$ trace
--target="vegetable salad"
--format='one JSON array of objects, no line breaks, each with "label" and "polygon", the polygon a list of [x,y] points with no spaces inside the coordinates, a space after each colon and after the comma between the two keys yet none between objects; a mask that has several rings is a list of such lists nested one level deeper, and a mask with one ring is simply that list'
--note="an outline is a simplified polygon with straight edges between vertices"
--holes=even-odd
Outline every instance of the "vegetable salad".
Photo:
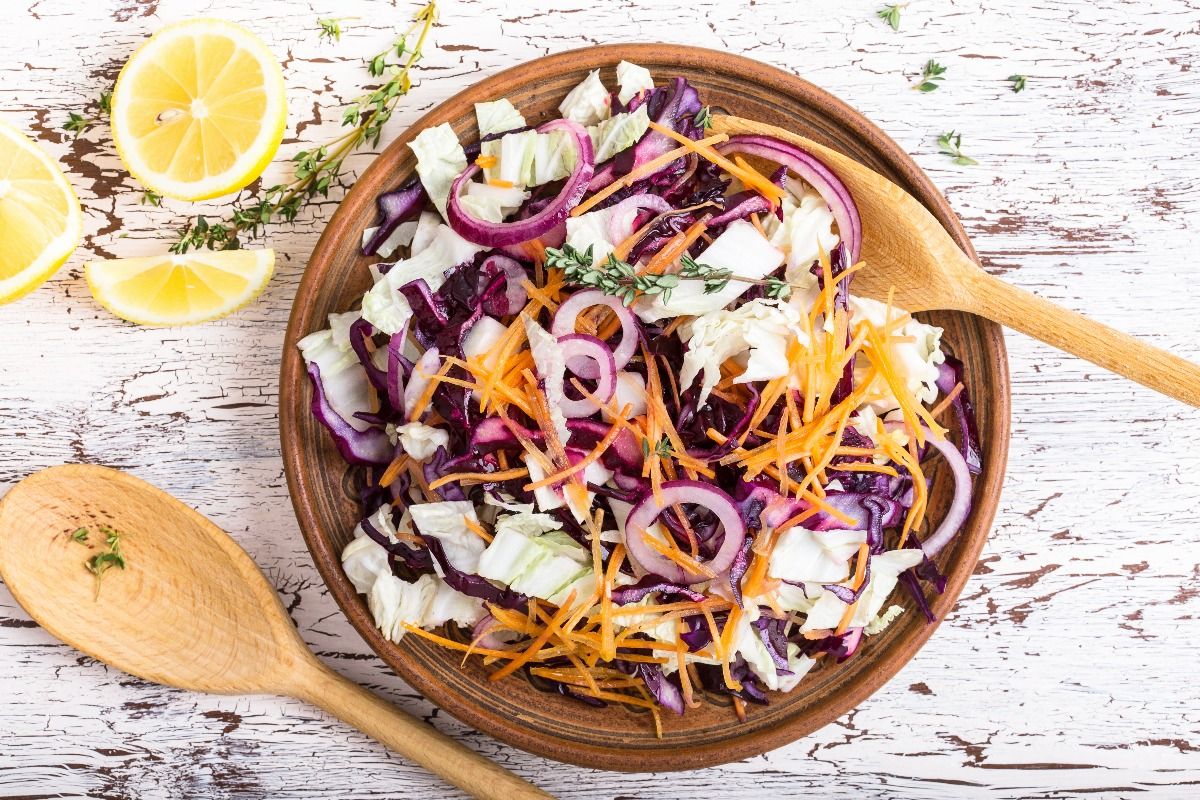
[{"label": "vegetable salad", "polygon": [[[720,134],[694,88],[679,77],[657,85],[647,69],[622,61],[612,88],[594,71],[562,100],[559,117],[535,127],[506,99],[476,105],[479,140],[463,143],[446,124],[423,131],[412,140],[417,178],[378,198],[379,224],[363,232],[363,252],[379,259],[360,308],[330,316],[329,327],[299,342],[312,382],[312,409],[347,462],[363,467],[363,516],[342,556],[345,573],[366,599],[381,633],[393,643],[414,634],[482,660],[493,681],[518,673],[582,703],[647,708],[661,731],[661,710],[681,715],[709,693],[731,694],[736,712],[796,688],[814,668],[837,668],[904,612],[898,582],[931,620],[924,590],[944,588],[933,558],[951,540],[969,513],[972,479],[981,458],[960,364],[942,349],[940,331],[890,304],[852,295],[853,276],[861,268],[861,221],[849,191],[826,165],[793,145],[770,137]],[[927,465],[944,459],[956,482],[953,503],[943,519],[929,519]],[[952,445],[940,420],[953,415],[963,436]]]}]

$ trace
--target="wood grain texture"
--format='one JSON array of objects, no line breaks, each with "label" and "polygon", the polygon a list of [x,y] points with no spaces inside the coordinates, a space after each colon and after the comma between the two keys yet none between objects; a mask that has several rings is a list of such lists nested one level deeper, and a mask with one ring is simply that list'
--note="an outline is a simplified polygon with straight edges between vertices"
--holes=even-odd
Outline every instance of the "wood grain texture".
[{"label": "wood grain texture", "polygon": [[[955,247],[972,248],[949,206],[915,164],[877,128],[825,92],[780,70],[711,49],[645,44],[582,48],[522,64],[474,85],[431,111],[382,153],[343,201],[318,243],[297,293],[285,342],[281,375],[280,414],[284,464],[299,525],[331,594],[366,641],[396,671],[440,707],[486,733],[534,753],[579,765],[624,771],[671,771],[720,765],[775,749],[818,729],[860,703],[900,669],[935,630],[903,591],[893,598],[909,611],[846,664],[819,663],[795,691],[771,695],[768,707],[751,706],[738,724],[728,696],[705,692],[701,705],[681,716],[664,715],[659,738],[648,715],[614,707],[590,708],[519,676],[494,684],[477,658],[464,665],[460,654],[414,636],[394,645],[381,635],[365,602],[342,570],[340,556],[362,514],[358,489],[364,478],[362,469],[349,468],[311,412],[311,388],[295,343],[326,326],[329,315],[356,306],[369,282],[369,259],[360,255],[361,230],[375,219],[377,195],[409,181],[415,162],[407,142],[421,130],[447,121],[464,141],[476,139],[474,104],[501,97],[510,98],[531,123],[551,118],[565,94],[597,68],[603,81],[615,82],[616,64],[627,59],[659,75],[683,76],[712,107],[799,130],[892,177],[933,210],[923,214]],[[963,361],[984,447],[981,473],[973,486],[973,511],[952,544],[936,559],[948,583],[944,594],[928,599],[939,619],[950,610],[972,570],[989,531],[1002,484],[1009,437],[1009,380],[1002,335],[997,325],[963,313],[936,312],[925,318],[944,329],[943,346]],[[935,465],[930,473],[929,519],[944,516],[953,495],[953,476]],[[715,115],[717,128],[733,118]],[[453,624],[443,632],[458,636]]]},{"label": "wood grain texture", "polygon": [[966,311],[1010,327],[1189,405],[1200,406],[1200,366],[981,271],[976,263],[916,198],[888,178],[834,149],[788,131],[756,121],[716,115],[713,128],[720,133],[765,135],[794,142],[829,165],[847,186],[862,215],[864,233],[862,256],[869,266],[854,283],[854,293],[882,301],[892,297],[897,305],[912,312],[941,309]]},{"label": "wood grain texture", "polygon": [[[67,115],[108,84],[138,41],[162,23],[197,13],[217,13],[261,32],[284,63],[292,103],[289,133],[268,182],[283,175],[286,156],[336,135],[341,106],[363,85],[361,56],[381,50],[410,9],[366,0],[273,4],[251,2],[12,0],[1,5],[0,111],[62,158],[88,211],[86,244],[51,283],[0,313],[0,482],[6,487],[36,468],[76,459],[128,468],[198,507],[236,538],[265,570],[310,646],[338,669],[564,798],[827,796],[882,798],[1191,796],[1200,777],[1200,720],[1194,678],[1200,572],[1193,520],[1200,503],[1200,414],[1019,335],[1007,336],[1013,376],[1013,437],[1007,482],[994,531],[956,610],[908,667],[856,711],[794,745],[739,764],[664,779],[563,767],[515,751],[440,715],[371,654],[328,596],[293,525],[276,440],[277,369],[284,324],[300,273],[339,194],[267,236],[281,255],[277,276],[262,300],[228,320],[192,329],[149,331],[115,321],[91,301],[79,269],[90,258],[159,252],[189,209],[168,201],[161,210],[138,206],[139,190],[121,171],[102,126],[73,142],[60,132]],[[905,8],[899,34],[875,19],[873,0],[696,0],[683,15],[675,2],[568,0],[449,0],[419,85],[389,126],[385,143],[439,102],[481,77],[530,58],[589,44],[657,39],[726,49],[783,67],[851,102],[910,151],[949,198],[991,273],[1185,356],[1197,360],[1195,253],[1200,252],[1200,164],[1193,156],[1200,137],[1200,3],[1175,0],[994,0],[988,4],[918,0]],[[102,667],[39,630],[0,587],[0,794],[16,796],[366,798],[444,797],[441,784],[363,736],[296,701],[204,696],[158,687]],[[955,127],[980,167],[958,167],[937,153],[936,136]],[[950,67],[943,89],[924,95],[907,88],[930,56]],[[318,42],[315,18],[356,14],[339,46]],[[1027,91],[1012,95],[1005,77],[1028,73]],[[369,153],[347,162],[361,171]]]},{"label": "wood grain texture", "polygon": [[[330,670],[310,653],[261,570],[236,542],[208,519],[160,489],[125,472],[97,465],[71,464],[41,470],[21,481],[0,499],[0,575],[23,609],[57,638],[104,663],[148,681],[172,687],[219,694],[275,694],[301,699],[320,707],[480,800],[554,800],[548,795],[361,686]],[[83,566],[103,552],[121,552],[123,561],[92,578]]]}]

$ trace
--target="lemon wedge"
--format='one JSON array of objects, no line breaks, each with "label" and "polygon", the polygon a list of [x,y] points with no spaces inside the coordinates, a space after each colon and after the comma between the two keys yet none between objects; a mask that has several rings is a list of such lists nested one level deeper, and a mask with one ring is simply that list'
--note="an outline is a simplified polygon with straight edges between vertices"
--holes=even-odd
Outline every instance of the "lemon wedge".
[{"label": "lemon wedge", "polygon": [[82,212],[75,194],[58,164],[18,129],[0,119],[0,304],[17,299],[40,285],[62,265],[79,244],[82,233]]},{"label": "lemon wedge", "polygon": [[182,255],[167,255],[109,260],[90,263],[85,266],[85,277],[96,300],[113,314],[135,323],[157,326],[172,326],[192,324],[224,317],[243,307],[259,295],[271,278],[275,263],[274,250],[197,251]]},{"label": "lemon wedge", "polygon": [[112,97],[111,127],[116,150],[129,172],[150,190],[172,198],[193,201],[222,196],[247,186],[261,174],[279,148],[286,124],[286,102],[282,68],[263,42],[250,31],[227,21],[200,18],[182,21],[162,28],[136,51],[120,72]]}]

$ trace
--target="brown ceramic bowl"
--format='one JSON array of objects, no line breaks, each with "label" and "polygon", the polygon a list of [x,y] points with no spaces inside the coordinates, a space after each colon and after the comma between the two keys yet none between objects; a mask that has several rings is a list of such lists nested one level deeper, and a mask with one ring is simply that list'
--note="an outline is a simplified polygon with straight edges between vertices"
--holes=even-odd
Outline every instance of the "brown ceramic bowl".
[{"label": "brown ceramic bowl", "polygon": [[[843,102],[797,77],[742,57],[699,48],[644,44],[596,47],[559,54],[514,67],[472,86],[434,109],[388,147],[366,171],[341,204],[314,251],[295,300],[286,337],[281,376],[281,445],[291,496],[307,544],[330,591],[357,630],[388,665],[440,707],[478,729],[525,750],[583,766],[626,771],[661,771],[699,768],[746,758],[794,741],[839,717],[881,687],[905,664],[934,631],[901,590],[894,597],[910,609],[882,634],[871,639],[854,659],[840,666],[825,661],[790,694],[774,696],[769,707],[750,706],[746,723],[738,723],[727,700],[714,695],[682,717],[665,714],[663,737],[657,739],[648,716],[616,708],[595,709],[539,689],[517,676],[493,684],[474,661],[460,668],[461,656],[411,635],[397,645],[386,641],[375,627],[365,602],[343,574],[338,557],[360,515],[352,489],[355,479],[309,411],[310,390],[295,342],[326,324],[326,314],[350,309],[369,286],[368,259],[359,255],[360,232],[375,221],[375,196],[402,183],[413,171],[414,161],[407,144],[421,129],[448,121],[465,142],[476,139],[473,103],[507,97],[534,123],[550,116],[565,93],[598,66],[607,85],[614,85],[614,66],[623,58],[648,67],[660,83],[674,75],[686,76],[712,108],[790,129],[835,148],[882,173],[923,202],[969,254],[974,254],[958,219],[930,180],[890,138]],[[1009,386],[1005,350],[1000,327],[963,313],[933,313],[926,319],[945,328],[945,342],[964,362],[985,449],[984,468],[975,485],[973,513],[962,531],[938,560],[949,580],[945,593],[930,600],[939,619],[949,613],[975,565],[993,518],[1001,487],[1009,436]],[[951,476],[943,469],[935,471],[930,518],[936,521],[949,503]]]}]

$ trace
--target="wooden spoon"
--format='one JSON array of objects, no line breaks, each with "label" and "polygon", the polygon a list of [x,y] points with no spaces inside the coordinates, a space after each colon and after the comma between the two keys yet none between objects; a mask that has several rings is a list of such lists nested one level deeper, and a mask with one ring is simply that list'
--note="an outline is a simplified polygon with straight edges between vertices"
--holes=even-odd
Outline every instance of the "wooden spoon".
[{"label": "wooden spoon", "polygon": [[896,305],[909,311],[944,309],[966,311],[1003,324],[1193,406],[1200,406],[1200,366],[1010,285],[986,273],[962,251],[931,213],[919,202],[889,180],[836,151],[783,129],[734,116],[713,116],[713,129],[719,133],[765,135],[789,141],[823,160],[848,187],[863,219],[862,258],[868,266],[854,275],[853,293],[884,300],[893,286]]},{"label": "wooden spoon", "polygon": [[[0,502],[0,575],[21,606],[51,634],[93,657],[146,680],[191,690],[225,694],[280,694],[311,702],[477,798],[493,800],[544,800],[552,797],[320,663],[308,650],[271,586],[246,552],[212,522],[163,491],[126,473],[98,466],[67,465],[36,472],[12,488]],[[85,568],[85,561],[105,548],[100,525],[118,530],[127,567],[107,569],[100,582]],[[72,533],[83,527],[89,532],[85,546],[72,540]]]}]

